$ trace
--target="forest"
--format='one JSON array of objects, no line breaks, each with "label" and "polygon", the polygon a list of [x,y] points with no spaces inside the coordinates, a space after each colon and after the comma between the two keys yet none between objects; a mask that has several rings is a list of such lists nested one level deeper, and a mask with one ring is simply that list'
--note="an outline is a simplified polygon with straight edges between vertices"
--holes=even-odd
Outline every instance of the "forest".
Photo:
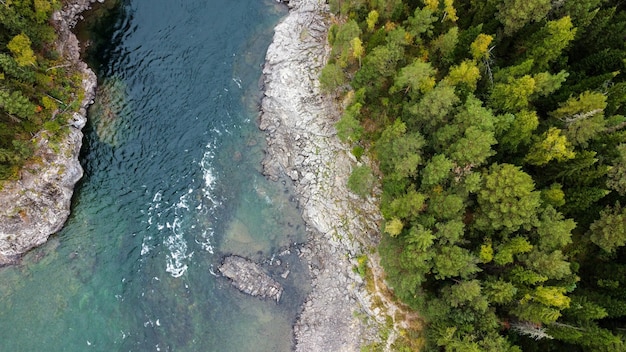
[{"label": "forest", "polygon": [[[381,211],[384,217],[383,238],[378,249],[388,282],[396,297],[424,318],[421,351],[626,351],[626,126],[626,1],[610,0],[330,0],[333,23],[327,38],[332,46],[330,59],[320,76],[321,87],[345,106],[344,113],[336,125],[339,137],[350,145],[357,159],[366,154],[376,161],[373,166],[356,167],[347,185],[360,195],[369,195],[373,177],[381,179]],[[401,342],[394,349],[408,352],[414,344]]]},{"label": "forest", "polygon": [[69,129],[68,120],[73,112],[77,111],[81,100],[81,75],[74,70],[55,49],[56,33],[51,21],[51,13],[63,5],[57,0],[0,0],[0,181],[5,180],[17,179],[22,166],[27,162],[38,162],[33,157],[37,137],[46,138],[53,146]]}]

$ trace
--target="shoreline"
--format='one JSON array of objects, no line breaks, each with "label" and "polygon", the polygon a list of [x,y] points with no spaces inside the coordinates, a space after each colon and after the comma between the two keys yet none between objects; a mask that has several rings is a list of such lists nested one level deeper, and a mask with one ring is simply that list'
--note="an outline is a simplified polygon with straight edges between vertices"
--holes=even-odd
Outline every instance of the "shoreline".
[{"label": "shoreline", "polygon": [[60,11],[53,13],[52,18],[58,37],[55,44],[57,50],[74,69],[82,75],[82,91],[84,95],[78,112],[74,113],[69,125],[69,133],[58,144],[58,151],[42,133],[35,137],[36,149],[33,159],[43,162],[29,162],[20,170],[20,180],[6,182],[0,192],[0,203],[12,205],[0,210],[0,266],[18,263],[21,256],[31,249],[44,244],[49,236],[57,232],[62,228],[70,214],[71,201],[75,186],[84,174],[78,158],[82,144],[82,130],[87,120],[87,107],[93,103],[97,81],[95,73],[80,58],[79,42],[71,30],[80,18],[80,14],[91,7],[92,3],[105,1],[103,0],[69,0]]},{"label": "shoreline", "polygon": [[268,49],[263,72],[265,87],[261,108],[260,127],[267,135],[267,149],[263,165],[264,173],[270,180],[289,179],[294,182],[304,220],[307,226],[307,242],[302,251],[302,259],[308,263],[312,279],[312,289],[294,326],[295,351],[360,351],[360,346],[381,341],[378,333],[382,311],[371,311],[372,297],[367,291],[364,280],[354,269],[358,264],[357,257],[376,244],[380,237],[378,228],[381,218],[375,197],[361,198],[347,190],[347,181],[353,165],[358,164],[348,146],[340,143],[333,124],[340,118],[341,109],[331,97],[320,92],[318,78],[331,50],[326,42],[331,15],[327,4],[317,0],[291,0],[288,5],[290,9],[289,14],[275,28],[274,38]]}]

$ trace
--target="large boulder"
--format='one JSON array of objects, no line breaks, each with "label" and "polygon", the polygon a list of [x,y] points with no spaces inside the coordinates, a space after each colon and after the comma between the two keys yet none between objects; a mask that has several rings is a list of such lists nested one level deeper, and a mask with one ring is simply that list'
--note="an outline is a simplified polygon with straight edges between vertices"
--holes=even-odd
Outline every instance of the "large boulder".
[{"label": "large boulder", "polygon": [[233,285],[242,292],[255,297],[265,298],[269,298],[273,300],[279,301],[283,291],[282,285],[269,276],[259,265],[249,260],[239,256],[232,255],[224,258],[223,262],[218,269],[223,275],[231,280]]}]

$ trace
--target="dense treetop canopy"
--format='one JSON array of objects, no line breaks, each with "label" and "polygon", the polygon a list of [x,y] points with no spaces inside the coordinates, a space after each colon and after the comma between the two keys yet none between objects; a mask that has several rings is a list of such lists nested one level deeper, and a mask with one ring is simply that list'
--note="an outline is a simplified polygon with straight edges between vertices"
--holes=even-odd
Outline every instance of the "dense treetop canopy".
[{"label": "dense treetop canopy", "polygon": [[[320,76],[322,88],[350,102],[337,126],[339,137],[375,158],[382,185],[381,209],[385,219],[383,241],[379,248],[388,281],[397,296],[426,319],[424,350],[467,351],[626,351],[626,214],[623,207],[626,190],[626,88],[626,4],[616,0],[551,1],[547,0],[375,0],[330,0],[335,17],[328,38],[333,47],[330,61]],[[409,350],[413,343],[398,341],[397,350]]]}]

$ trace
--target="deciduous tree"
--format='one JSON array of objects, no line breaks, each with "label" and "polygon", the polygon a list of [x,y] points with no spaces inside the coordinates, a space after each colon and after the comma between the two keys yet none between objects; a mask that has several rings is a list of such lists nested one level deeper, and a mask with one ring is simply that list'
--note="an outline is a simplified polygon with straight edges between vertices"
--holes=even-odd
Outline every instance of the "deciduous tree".
[{"label": "deciduous tree", "polygon": [[535,141],[525,159],[529,164],[541,166],[546,164],[552,160],[562,161],[574,158],[576,155],[571,144],[567,139],[567,137],[561,134],[561,130],[552,126],[551,128],[542,135],[539,139]]}]

